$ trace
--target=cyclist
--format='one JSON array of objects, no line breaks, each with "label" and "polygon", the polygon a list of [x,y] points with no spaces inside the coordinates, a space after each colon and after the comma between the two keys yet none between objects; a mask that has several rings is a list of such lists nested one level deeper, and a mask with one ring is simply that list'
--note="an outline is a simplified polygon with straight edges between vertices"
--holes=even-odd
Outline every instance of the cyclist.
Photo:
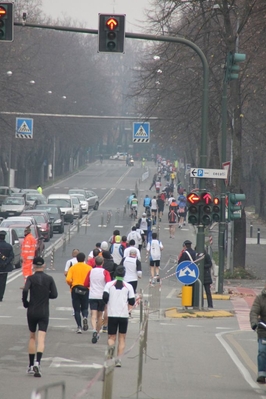
[{"label": "cyclist", "polygon": [[137,218],[135,217],[137,217],[138,205],[138,200],[135,194],[134,193],[134,197],[131,200],[130,204],[131,212],[131,217]]},{"label": "cyclist", "polygon": [[147,194],[146,197],[145,197],[143,202],[143,206],[145,209],[145,213],[150,214],[151,200],[151,199]]}]

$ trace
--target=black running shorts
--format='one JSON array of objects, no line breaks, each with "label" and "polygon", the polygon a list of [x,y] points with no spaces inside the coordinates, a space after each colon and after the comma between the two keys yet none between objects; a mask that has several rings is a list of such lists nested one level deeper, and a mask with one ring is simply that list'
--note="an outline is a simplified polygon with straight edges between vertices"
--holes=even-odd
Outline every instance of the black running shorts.
[{"label": "black running shorts", "polygon": [[128,318],[116,317],[108,317],[108,334],[111,335],[116,335],[118,330],[120,334],[126,334],[127,330],[128,322]]}]

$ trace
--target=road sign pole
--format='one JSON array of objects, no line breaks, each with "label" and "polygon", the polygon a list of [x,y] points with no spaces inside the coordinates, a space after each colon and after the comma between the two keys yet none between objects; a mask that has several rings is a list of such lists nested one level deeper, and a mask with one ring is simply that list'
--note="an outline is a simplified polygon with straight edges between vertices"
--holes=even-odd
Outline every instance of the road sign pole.
[{"label": "road sign pole", "polygon": [[[203,295],[204,273],[204,257],[199,263],[199,280],[200,278],[202,284],[195,283],[193,290],[193,294],[192,303],[193,308],[197,308],[201,309],[202,307],[203,299]],[[205,237],[204,226],[199,224],[198,229],[196,246],[198,254],[199,253],[203,253],[205,248]],[[201,302],[200,300],[201,297]]]}]

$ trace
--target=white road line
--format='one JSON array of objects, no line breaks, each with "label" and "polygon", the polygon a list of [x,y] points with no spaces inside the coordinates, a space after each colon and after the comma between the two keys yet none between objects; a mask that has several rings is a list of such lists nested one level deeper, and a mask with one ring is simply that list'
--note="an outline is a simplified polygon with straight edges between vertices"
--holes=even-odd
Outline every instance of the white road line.
[{"label": "white road line", "polygon": [[[261,394],[261,389],[259,389],[258,385],[252,378],[249,372],[243,364],[230,346],[225,340],[223,337],[224,334],[227,334],[227,332],[216,333],[217,340],[218,339],[233,361],[246,381],[257,393]],[[265,399],[266,398],[265,394],[260,396],[261,399]]]},{"label": "white road line", "polygon": [[168,295],[165,297],[168,299],[172,298],[174,294],[175,294],[177,290],[175,288],[173,289],[172,289]]}]

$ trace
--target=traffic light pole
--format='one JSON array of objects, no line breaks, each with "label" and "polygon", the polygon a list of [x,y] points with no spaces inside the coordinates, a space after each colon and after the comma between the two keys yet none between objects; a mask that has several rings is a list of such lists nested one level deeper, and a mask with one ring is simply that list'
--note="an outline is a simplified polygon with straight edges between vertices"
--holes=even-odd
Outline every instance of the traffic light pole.
[{"label": "traffic light pole", "polygon": [[[225,213],[225,205],[226,195],[225,184],[224,180],[221,180],[221,220],[219,224],[219,237],[218,241],[219,247],[219,263],[218,286],[218,293],[223,294],[224,271],[225,257],[225,247],[224,249],[225,239],[226,224]],[[226,70],[223,83],[222,106],[222,126],[221,149],[221,163],[226,162],[226,153],[227,131],[227,72]]]}]

